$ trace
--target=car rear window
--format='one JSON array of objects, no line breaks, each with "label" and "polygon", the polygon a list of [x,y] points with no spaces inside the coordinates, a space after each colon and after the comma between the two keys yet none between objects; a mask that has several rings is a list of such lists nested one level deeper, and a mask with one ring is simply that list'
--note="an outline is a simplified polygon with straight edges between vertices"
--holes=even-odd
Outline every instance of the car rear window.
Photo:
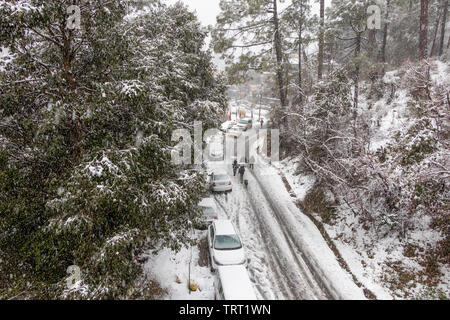
[{"label": "car rear window", "polygon": [[229,180],[228,176],[226,175],[215,175],[214,178],[215,181],[218,181]]},{"label": "car rear window", "polygon": [[218,250],[234,250],[242,248],[242,245],[238,236],[236,235],[217,235],[215,239],[215,249]]}]

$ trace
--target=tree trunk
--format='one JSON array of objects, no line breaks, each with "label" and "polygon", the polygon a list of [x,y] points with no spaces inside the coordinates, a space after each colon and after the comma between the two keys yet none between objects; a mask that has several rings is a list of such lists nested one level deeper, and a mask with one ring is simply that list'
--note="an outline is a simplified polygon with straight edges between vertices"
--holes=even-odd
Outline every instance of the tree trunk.
[{"label": "tree trunk", "polygon": [[279,24],[277,5],[277,0],[274,0],[273,3],[274,6],[273,11],[274,35],[274,42],[276,53],[276,71],[278,83],[280,98],[281,104],[283,108],[287,106],[287,89],[285,85],[283,70],[283,58],[280,33]]},{"label": "tree trunk", "polygon": [[302,43],[303,39],[302,34],[303,36],[303,25],[304,21],[303,8],[303,3],[301,3],[300,12],[300,17],[302,20],[299,27],[299,32],[298,39],[299,37],[298,58],[299,62],[298,69],[298,92],[299,96],[298,98],[299,104],[302,104],[303,100],[302,75],[302,60],[303,48]]},{"label": "tree trunk", "polygon": [[[439,26],[440,21],[441,17],[441,10],[439,9],[438,15],[434,25],[433,39],[430,53],[429,54],[429,55],[431,58],[434,54],[436,50],[436,42]],[[442,2],[441,0],[441,4],[440,8],[443,8]]]},{"label": "tree trunk", "polygon": [[319,39],[319,43],[318,64],[318,79],[321,80],[323,76],[323,71],[324,51],[324,29],[325,25],[324,4],[324,0],[320,0],[320,24]]},{"label": "tree trunk", "polygon": [[421,8],[419,38],[419,55],[420,59],[426,59],[427,57],[427,42],[428,15],[428,0],[421,0]]},{"label": "tree trunk", "polygon": [[77,109],[77,93],[76,95],[77,84],[72,71],[74,58],[72,44],[73,34],[71,30],[67,31],[62,23],[60,27],[63,45],[61,49],[61,65],[63,74],[71,93],[71,112],[69,115],[71,123],[70,133],[72,145],[72,161],[77,162],[84,152],[83,145],[85,138],[85,128],[83,122]]},{"label": "tree trunk", "polygon": [[444,44],[445,30],[446,25],[447,21],[447,17],[449,1],[447,0],[445,0],[443,12],[443,17],[441,27],[440,43],[439,48],[439,55],[440,57],[443,53]]},{"label": "tree trunk", "polygon": [[303,54],[302,45],[302,27],[300,27],[299,34],[299,40],[298,57],[299,61],[298,72],[298,93],[299,95],[298,100],[300,104],[303,102],[303,98],[302,81],[302,52]]},{"label": "tree trunk", "polygon": [[383,33],[383,39],[381,53],[381,61],[383,64],[382,74],[384,77],[384,75],[386,71],[386,55],[387,39],[389,23],[390,2],[390,0],[387,0],[386,5],[386,11],[384,28]]},{"label": "tree trunk", "polygon": [[72,63],[73,59],[72,52],[71,36],[70,30],[68,35],[67,35],[63,26],[61,26],[61,31],[63,43],[63,47],[61,49],[61,53],[62,57],[61,62],[61,66],[63,70],[64,77],[67,83],[67,84],[71,91],[75,91],[76,87],[75,80],[72,73]]},{"label": "tree trunk", "polygon": [[373,60],[376,60],[376,49],[377,45],[376,40],[376,30],[369,30],[368,33],[368,56],[370,59],[370,61],[376,62]]},{"label": "tree trunk", "polygon": [[[354,103],[354,118],[356,118],[357,108],[358,110],[359,94],[359,82],[360,68],[360,64],[357,59],[355,69],[354,83],[355,82]],[[361,52],[361,41],[362,35],[359,31],[357,34],[356,41],[355,56],[358,60],[360,58],[359,57]]]}]

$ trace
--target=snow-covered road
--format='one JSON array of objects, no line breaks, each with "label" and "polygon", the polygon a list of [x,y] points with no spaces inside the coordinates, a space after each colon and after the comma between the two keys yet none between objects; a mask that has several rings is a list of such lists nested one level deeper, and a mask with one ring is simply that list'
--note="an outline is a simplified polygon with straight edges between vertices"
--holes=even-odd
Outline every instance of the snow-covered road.
[{"label": "snow-covered road", "polygon": [[[253,171],[247,170],[245,177],[249,182],[248,190],[240,183],[237,175],[234,179],[234,187],[233,192],[227,195],[216,195],[215,199],[222,210],[221,217],[231,219],[239,230],[250,261],[248,267],[250,275],[260,299],[364,299],[363,289],[358,288],[351,279],[351,276],[340,267],[333,253],[326,243],[313,223],[298,210],[284,186],[277,170],[265,164],[260,160]],[[208,162],[208,170],[226,170],[233,177],[231,165],[220,162]],[[250,135],[250,148],[256,148],[256,130],[251,130]]]},{"label": "snow-covered road", "polygon": [[[239,180],[239,176],[233,177],[231,161],[205,161],[208,171],[227,171],[232,178],[234,186],[231,193],[214,195],[219,211],[219,218],[232,220],[242,239],[248,259],[248,270],[258,298],[264,300],[292,300],[349,299],[365,299],[363,290],[354,283],[350,274],[341,268],[334,254],[312,221],[298,209],[286,188],[279,173],[278,169],[264,162],[263,158],[259,157],[254,170],[247,169],[245,178],[249,183],[247,189]],[[147,274],[161,283],[168,291],[167,299],[213,299],[213,276],[207,266],[200,266],[197,262],[199,255],[199,248],[195,247],[176,253],[166,250],[151,258],[146,265]],[[257,130],[253,129],[249,133],[250,138],[247,146],[256,151],[257,139]],[[190,294],[187,285],[189,277],[200,286],[198,292]],[[202,235],[198,233],[197,238],[201,239]]]},{"label": "snow-covered road", "polygon": [[293,299],[325,299],[329,297],[316,281],[310,272],[299,251],[286,235],[283,225],[277,220],[276,215],[252,174],[245,174],[250,186],[247,191],[238,181],[236,176],[233,193],[226,195],[219,195],[215,197],[222,211],[222,218],[230,218],[238,229],[244,243],[249,260],[249,273],[261,299]]}]

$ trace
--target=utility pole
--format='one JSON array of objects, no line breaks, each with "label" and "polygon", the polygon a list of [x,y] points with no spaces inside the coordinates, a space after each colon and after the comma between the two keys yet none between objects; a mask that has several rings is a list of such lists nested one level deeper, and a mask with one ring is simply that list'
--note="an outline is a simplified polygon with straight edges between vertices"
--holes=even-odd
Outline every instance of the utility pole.
[{"label": "utility pole", "polygon": [[261,120],[261,114],[262,98],[262,87],[261,85],[260,96],[259,111],[259,123]]}]

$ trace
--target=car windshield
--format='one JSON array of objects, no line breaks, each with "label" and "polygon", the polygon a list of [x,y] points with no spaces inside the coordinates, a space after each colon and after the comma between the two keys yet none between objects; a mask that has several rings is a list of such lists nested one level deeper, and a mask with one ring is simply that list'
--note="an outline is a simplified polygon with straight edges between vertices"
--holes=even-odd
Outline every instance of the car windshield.
[{"label": "car windshield", "polygon": [[218,181],[229,180],[228,176],[226,175],[222,175],[218,174],[220,175],[215,175],[214,178],[215,181]]},{"label": "car windshield", "polygon": [[215,249],[218,250],[234,250],[242,248],[242,245],[238,236],[236,235],[217,235],[215,239]]},{"label": "car windshield", "polygon": [[241,120],[240,123],[243,124],[248,124],[248,121],[246,120]]}]

